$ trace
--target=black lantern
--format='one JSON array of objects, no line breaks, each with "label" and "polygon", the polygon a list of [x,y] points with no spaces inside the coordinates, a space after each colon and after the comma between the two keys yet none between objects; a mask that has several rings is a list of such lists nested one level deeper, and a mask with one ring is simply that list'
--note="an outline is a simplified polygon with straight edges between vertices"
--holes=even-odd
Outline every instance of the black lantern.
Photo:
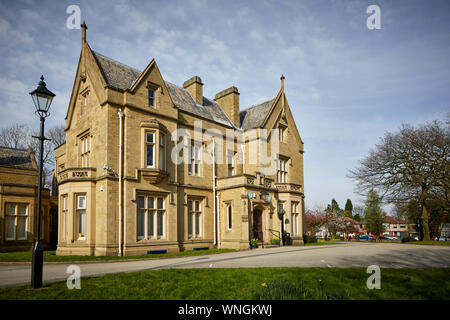
[{"label": "black lantern", "polygon": [[36,233],[36,241],[32,251],[32,261],[31,284],[31,288],[42,288],[43,268],[43,248],[40,241],[41,220],[42,206],[42,183],[43,161],[43,145],[45,140],[50,140],[45,138],[44,133],[44,125],[45,119],[49,114],[49,109],[55,94],[48,90],[44,81],[44,77],[42,75],[38,86],[34,91],[30,92],[34,104],[36,109],[36,113],[40,118],[40,136],[32,136],[40,140],[40,144],[38,186],[37,220]]},{"label": "black lantern", "polygon": [[50,91],[46,88],[46,82],[45,84],[43,74],[40,79],[41,79],[36,89],[30,93],[31,96],[36,109],[36,111],[41,117],[45,117],[49,115],[49,109],[55,94]]}]

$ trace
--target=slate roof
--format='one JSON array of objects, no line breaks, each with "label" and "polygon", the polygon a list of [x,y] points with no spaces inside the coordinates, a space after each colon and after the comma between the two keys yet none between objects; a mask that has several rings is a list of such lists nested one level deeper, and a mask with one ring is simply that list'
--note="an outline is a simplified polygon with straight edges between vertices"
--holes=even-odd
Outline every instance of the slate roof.
[{"label": "slate roof", "polygon": [[5,147],[0,146],[0,165],[5,166],[15,167],[16,168],[35,169],[32,161],[30,153],[26,150],[22,149],[17,149]]},{"label": "slate roof", "polygon": [[203,106],[196,103],[188,91],[188,90],[179,87],[169,82],[165,81],[165,83],[175,105],[182,110],[198,116],[212,120],[216,122],[230,126],[233,126],[232,122],[229,119],[223,110],[218,103],[213,100],[203,97]]},{"label": "slate roof", "polygon": [[[184,111],[231,127],[235,127],[218,103],[211,99],[203,97],[203,105],[197,104],[188,91],[169,82],[165,81],[169,93],[176,107]],[[92,51],[100,69],[107,83],[116,88],[123,90],[129,89],[142,72],[105,56],[97,52]],[[240,127],[244,130],[254,128],[260,125],[269,111],[274,99],[252,106],[240,112]]]},{"label": "slate roof", "polygon": [[125,90],[131,87],[133,81],[137,79],[142,72],[133,68],[93,51],[94,57],[95,57],[105,79],[108,84],[118,89]]},{"label": "slate roof", "polygon": [[258,127],[261,125],[269,111],[275,99],[276,98],[251,106],[243,110],[239,113],[240,121],[240,126],[244,131]]}]

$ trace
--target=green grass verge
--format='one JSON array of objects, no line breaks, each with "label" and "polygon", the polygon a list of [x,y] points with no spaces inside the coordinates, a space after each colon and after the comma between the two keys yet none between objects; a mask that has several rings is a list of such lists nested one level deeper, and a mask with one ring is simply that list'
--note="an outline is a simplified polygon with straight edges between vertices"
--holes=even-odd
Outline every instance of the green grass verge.
[{"label": "green grass verge", "polygon": [[0,299],[157,299],[171,300],[176,299],[197,299],[201,300],[216,299],[222,300],[235,299],[343,299],[450,299],[450,268],[436,269],[381,269],[381,289],[367,290],[366,283],[369,276],[364,268],[263,268],[219,269],[212,268],[208,269],[173,269],[153,270],[130,273],[122,273],[81,279],[81,289],[68,290],[66,282],[44,284],[44,288],[32,290],[28,286],[0,288]]},{"label": "green grass verge", "polygon": [[[44,262],[69,262],[92,261],[124,260],[133,259],[145,259],[164,258],[168,258],[197,255],[214,254],[232,252],[237,251],[233,249],[212,249],[208,250],[188,251],[174,253],[141,255],[135,256],[91,256],[57,256],[55,251],[44,251]],[[0,262],[31,262],[32,256],[31,252],[10,252],[6,253],[0,253]]]},{"label": "green grass verge", "polygon": [[408,241],[410,242],[404,242],[407,244],[426,245],[433,245],[446,246],[450,246],[450,241]]}]

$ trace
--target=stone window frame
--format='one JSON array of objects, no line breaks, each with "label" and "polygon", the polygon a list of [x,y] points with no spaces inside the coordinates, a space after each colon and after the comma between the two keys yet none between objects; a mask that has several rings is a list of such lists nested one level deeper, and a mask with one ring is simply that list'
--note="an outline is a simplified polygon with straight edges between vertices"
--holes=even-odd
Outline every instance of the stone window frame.
[{"label": "stone window frame", "polygon": [[67,232],[68,210],[68,200],[69,198],[67,192],[66,194],[62,194],[60,197],[61,205],[61,222],[60,229],[61,229],[60,233],[60,237],[61,241],[65,242],[67,239],[66,240]]},{"label": "stone window frame", "polygon": [[92,135],[90,134],[90,130],[88,129],[77,136],[79,161],[79,167],[82,168],[89,168],[91,164],[91,160],[92,140]]},{"label": "stone window frame", "polygon": [[291,231],[292,235],[299,235],[299,213],[298,208],[300,204],[300,202],[298,201],[291,201]]},{"label": "stone window frame", "polygon": [[226,210],[227,216],[227,230],[232,230],[233,228],[233,210],[232,203],[228,203],[227,206],[227,212]]},{"label": "stone window frame", "polygon": [[[148,169],[158,169],[163,171],[167,171],[167,159],[168,141],[169,133],[166,128],[157,121],[153,120],[149,121],[145,121],[141,122],[141,139],[142,143],[141,162],[141,168]],[[154,145],[153,152],[153,166],[147,166],[147,133],[153,133],[153,140],[152,144]],[[161,147],[161,136],[164,136],[163,145]],[[163,156],[160,155],[161,152],[165,152]],[[163,160],[162,165],[160,162]]]},{"label": "stone window frame", "polygon": [[[203,214],[204,202],[204,198],[200,197],[192,196],[188,196],[187,201],[187,233],[188,239],[199,239],[203,238],[204,229],[203,226]],[[190,220],[191,214],[193,218],[191,225]],[[190,233],[189,226],[193,227]],[[191,209],[190,203],[192,203],[192,207]],[[198,204],[198,209],[196,205],[196,204]]]},{"label": "stone window frame", "polygon": [[[231,149],[228,149],[227,152],[226,156],[227,162],[227,173],[228,177],[235,175],[236,170],[235,159],[237,152]],[[231,169],[231,173],[230,175],[230,171]]]},{"label": "stone window frame", "polygon": [[[5,241],[24,241],[28,240],[28,234],[29,230],[28,225],[29,219],[29,203],[17,202],[6,202],[5,205],[5,224],[4,222],[5,228],[5,236],[4,234]],[[24,218],[25,220],[24,224],[25,230],[25,237],[18,237],[18,218]],[[8,237],[8,221],[10,217],[14,217],[14,238]],[[19,214],[19,206],[25,206],[25,214]],[[8,213],[8,206],[14,206],[14,214]]]},{"label": "stone window frame", "polygon": [[286,143],[287,141],[287,131],[288,127],[286,125],[280,124],[278,126],[279,142]]},{"label": "stone window frame", "polygon": [[[187,173],[188,171],[188,176],[197,177],[201,177],[202,175],[202,157],[203,143],[194,141],[195,140],[191,140],[191,142],[188,146],[187,150],[188,154],[188,162],[187,166],[188,168]],[[198,150],[198,152],[194,151]],[[197,157],[198,154],[198,159]]]},{"label": "stone window frame", "polygon": [[[79,241],[83,241],[87,239],[87,223],[88,219],[87,200],[87,194],[85,193],[75,193],[74,195],[75,201],[74,208],[75,206],[74,225],[74,230],[75,240]],[[81,222],[81,214],[84,214],[84,235],[82,235],[81,230],[82,229]],[[79,205],[79,198],[81,198],[84,197],[84,207],[80,206]]]},{"label": "stone window frame", "polygon": [[[156,142],[155,142],[158,138],[155,130],[146,130],[144,136],[145,137],[144,142],[145,168],[156,168]],[[152,152],[152,162],[153,163],[149,164],[148,153],[149,147],[151,147],[153,151]],[[149,136],[151,135],[152,137],[152,141],[149,141]]]},{"label": "stone window frame", "polygon": [[277,183],[288,183],[288,168],[287,170],[289,158],[281,155],[278,155],[277,164],[277,175],[276,179]]},{"label": "stone window frame", "polygon": [[146,89],[147,87],[147,106],[153,109],[157,109],[157,91],[159,90],[163,91],[159,88],[161,88],[159,85],[150,81],[148,81],[147,84]]},{"label": "stone window frame", "polygon": [[90,91],[89,87],[87,87],[81,91],[80,94],[80,116],[82,116],[87,113],[87,112],[89,105],[89,101]]},{"label": "stone window frame", "polygon": [[[166,203],[167,199],[167,195],[163,194],[147,192],[140,192],[136,194],[136,242],[142,242],[163,240],[167,238],[167,233],[166,229],[167,223],[167,207]],[[139,224],[138,219],[139,211],[144,211],[143,222],[143,234],[141,237],[139,234]],[[152,225],[153,229],[153,234],[149,236],[149,217],[151,213],[153,221]],[[162,235],[159,234],[159,223],[160,212],[162,215],[162,229],[161,227]],[[139,198],[143,198],[143,207],[140,207],[139,202]],[[151,208],[149,205],[149,199],[153,197],[153,203]],[[163,207],[159,207],[159,199],[162,199],[161,203]]]}]

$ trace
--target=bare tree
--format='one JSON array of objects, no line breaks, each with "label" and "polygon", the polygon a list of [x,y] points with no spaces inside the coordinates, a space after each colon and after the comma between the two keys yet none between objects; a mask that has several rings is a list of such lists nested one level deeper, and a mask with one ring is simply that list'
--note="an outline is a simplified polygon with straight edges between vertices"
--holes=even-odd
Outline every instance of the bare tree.
[{"label": "bare tree", "polygon": [[26,149],[29,144],[29,138],[30,138],[29,134],[30,130],[25,124],[19,124],[15,123],[17,124],[12,124],[7,127],[0,129],[0,146],[19,149]]},{"label": "bare tree", "polygon": [[65,142],[66,137],[65,136],[65,126],[63,125],[58,125],[51,127],[46,134],[50,140],[52,145],[53,149],[61,145]]},{"label": "bare tree", "polygon": [[[39,130],[33,131],[25,124],[13,124],[0,130],[0,145],[12,148],[26,149],[26,148],[31,147],[35,153],[38,160],[39,158],[39,140],[32,136],[39,136]],[[54,148],[55,148],[65,142],[65,135],[64,126],[60,125],[49,128],[45,134],[49,141],[44,142],[43,159],[44,166],[43,169],[43,185],[48,188],[51,186],[51,172],[54,167]]]},{"label": "bare tree", "polygon": [[406,202],[412,199],[418,200],[421,210],[421,218],[423,226],[423,239],[430,240],[430,234],[428,222],[429,216],[426,201],[436,194],[448,194],[449,180],[449,171],[450,127],[448,121],[445,123],[434,121],[415,128],[411,125],[403,124],[397,133],[386,133],[379,143],[370,152],[368,156],[359,162],[359,167],[350,171],[348,177],[357,182],[357,192],[363,195],[373,188],[384,201],[392,203],[401,202]]}]

